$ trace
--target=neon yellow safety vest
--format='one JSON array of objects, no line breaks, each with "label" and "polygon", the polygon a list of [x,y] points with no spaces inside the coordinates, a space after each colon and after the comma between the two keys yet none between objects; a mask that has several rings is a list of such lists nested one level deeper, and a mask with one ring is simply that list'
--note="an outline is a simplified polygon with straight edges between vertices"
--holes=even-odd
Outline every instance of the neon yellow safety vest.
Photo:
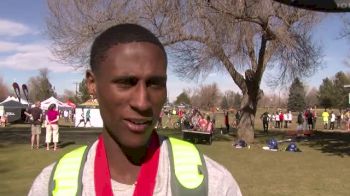
[{"label": "neon yellow safety vest", "polygon": [[[173,196],[180,196],[184,195],[188,196],[197,195],[204,196],[208,195],[208,174],[203,155],[198,150],[196,146],[189,142],[170,137],[165,139],[168,145],[168,149],[170,161],[171,173],[171,190]],[[67,196],[74,195],[78,196],[82,195],[82,176],[84,167],[89,149],[87,146],[83,146],[72,151],[64,155],[56,164],[51,174],[49,186],[49,195],[58,196]]]}]

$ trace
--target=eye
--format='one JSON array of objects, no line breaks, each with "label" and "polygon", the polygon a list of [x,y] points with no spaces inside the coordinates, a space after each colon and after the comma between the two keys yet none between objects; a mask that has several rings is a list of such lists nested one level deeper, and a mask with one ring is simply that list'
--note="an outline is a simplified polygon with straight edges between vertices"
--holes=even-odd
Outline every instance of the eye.
[{"label": "eye", "polygon": [[151,87],[152,88],[165,88],[166,86],[166,79],[160,78],[153,78],[155,79],[151,79],[147,82],[147,86]]},{"label": "eye", "polygon": [[113,84],[114,83],[119,87],[124,88],[128,88],[136,85],[138,81],[136,78],[132,77],[120,77],[122,78],[117,78],[113,80]]}]

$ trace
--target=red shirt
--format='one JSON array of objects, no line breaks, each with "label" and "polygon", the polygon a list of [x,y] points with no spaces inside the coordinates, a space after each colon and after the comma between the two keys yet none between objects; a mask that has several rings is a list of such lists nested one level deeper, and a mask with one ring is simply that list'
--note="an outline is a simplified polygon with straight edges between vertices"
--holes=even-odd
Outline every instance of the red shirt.
[{"label": "red shirt", "polygon": [[183,111],[181,109],[178,113],[179,118],[182,118],[183,116]]},{"label": "red shirt", "polygon": [[[51,121],[55,120],[59,114],[58,111],[54,110],[51,110],[47,111],[48,120]],[[56,124],[59,122],[55,121],[57,122],[53,122],[52,124]]]},{"label": "red shirt", "polygon": [[283,121],[284,119],[284,114],[282,113],[279,114],[280,121]]}]

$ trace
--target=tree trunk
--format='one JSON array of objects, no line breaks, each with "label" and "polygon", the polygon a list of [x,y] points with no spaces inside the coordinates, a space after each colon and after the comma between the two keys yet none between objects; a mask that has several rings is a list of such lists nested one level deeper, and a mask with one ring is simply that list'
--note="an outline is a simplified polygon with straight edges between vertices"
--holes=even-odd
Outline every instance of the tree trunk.
[{"label": "tree trunk", "polygon": [[240,121],[238,127],[238,139],[242,139],[248,143],[252,143],[254,140],[254,122],[257,108],[257,104],[258,100],[253,98],[246,93],[242,95],[244,96],[243,97],[241,105],[241,116]]}]

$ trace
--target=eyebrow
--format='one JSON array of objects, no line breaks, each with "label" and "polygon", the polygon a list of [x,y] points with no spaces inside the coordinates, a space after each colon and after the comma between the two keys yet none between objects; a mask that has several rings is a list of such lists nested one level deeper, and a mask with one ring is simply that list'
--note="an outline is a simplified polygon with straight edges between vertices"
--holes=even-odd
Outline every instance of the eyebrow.
[{"label": "eyebrow", "polygon": [[[127,75],[123,76],[118,76],[113,78],[112,81],[115,82],[119,82],[127,80],[138,80],[138,77],[131,75]],[[152,76],[148,78],[147,77],[147,81],[160,81],[162,82],[167,80],[167,76]]]}]

